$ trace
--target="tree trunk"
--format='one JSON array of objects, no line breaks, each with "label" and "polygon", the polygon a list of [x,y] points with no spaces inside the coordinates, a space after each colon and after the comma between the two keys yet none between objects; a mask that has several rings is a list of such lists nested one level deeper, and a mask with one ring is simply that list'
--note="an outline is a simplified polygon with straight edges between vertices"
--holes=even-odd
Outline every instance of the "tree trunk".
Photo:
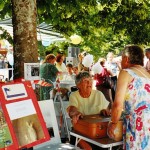
[{"label": "tree trunk", "polygon": [[36,17],[37,13],[36,6],[36,0],[11,0],[12,2],[12,19],[13,27],[14,45],[14,79],[21,78],[25,77],[24,76],[24,63],[34,63],[38,62],[38,57],[37,38],[37,33],[36,28],[37,24]]}]

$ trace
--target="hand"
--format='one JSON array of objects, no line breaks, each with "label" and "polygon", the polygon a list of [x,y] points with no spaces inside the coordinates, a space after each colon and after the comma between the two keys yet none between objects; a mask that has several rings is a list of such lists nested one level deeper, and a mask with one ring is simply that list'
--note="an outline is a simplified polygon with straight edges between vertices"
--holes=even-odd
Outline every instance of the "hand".
[{"label": "hand", "polygon": [[81,119],[83,117],[82,113],[81,113],[77,111],[73,116],[72,114],[72,121],[73,125],[76,124],[80,117]]},{"label": "hand", "polygon": [[56,74],[58,75],[62,75],[62,72],[60,71]]},{"label": "hand", "polygon": [[100,111],[100,115],[109,116],[111,115],[111,110],[109,109],[104,109]]},{"label": "hand", "polygon": [[74,106],[71,106],[67,108],[68,113],[70,117],[71,119],[72,117],[72,123],[75,124],[76,124],[79,118],[84,116],[83,115],[80,111],[79,113],[78,109]]},{"label": "hand", "polygon": [[114,131],[115,131],[117,124],[118,123],[113,124],[115,123],[109,122],[107,129],[107,133],[109,137],[109,138],[114,139],[115,137]]}]

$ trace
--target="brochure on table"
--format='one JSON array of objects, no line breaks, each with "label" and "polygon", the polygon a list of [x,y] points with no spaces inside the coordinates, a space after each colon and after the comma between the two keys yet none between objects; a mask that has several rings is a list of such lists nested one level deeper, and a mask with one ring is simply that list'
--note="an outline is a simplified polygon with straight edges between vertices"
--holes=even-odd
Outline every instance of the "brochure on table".
[{"label": "brochure on table", "polygon": [[49,140],[50,138],[48,131],[41,112],[35,95],[31,85],[30,81],[27,81],[23,82],[17,82],[5,84],[0,84],[0,150],[10,150],[14,149],[17,150],[21,150],[25,148],[29,148]]}]

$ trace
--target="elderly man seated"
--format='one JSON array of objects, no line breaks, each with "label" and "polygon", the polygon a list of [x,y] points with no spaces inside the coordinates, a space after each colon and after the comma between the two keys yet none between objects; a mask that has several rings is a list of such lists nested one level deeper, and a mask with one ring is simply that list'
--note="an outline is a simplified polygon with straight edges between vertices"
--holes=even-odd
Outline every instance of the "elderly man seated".
[{"label": "elderly man seated", "polygon": [[[72,93],[69,98],[69,106],[67,107],[67,111],[72,120],[73,125],[76,124],[79,118],[85,115],[101,114],[107,116],[111,115],[110,114],[110,105],[103,94],[103,93],[97,90],[93,90],[92,87],[92,79],[91,75],[87,72],[83,71],[85,72],[78,72],[80,73],[76,75],[75,80],[76,85],[78,89],[78,90]],[[81,140],[80,144],[82,145],[82,141],[83,142],[85,142],[85,141]],[[81,147],[83,148],[82,146]]]}]

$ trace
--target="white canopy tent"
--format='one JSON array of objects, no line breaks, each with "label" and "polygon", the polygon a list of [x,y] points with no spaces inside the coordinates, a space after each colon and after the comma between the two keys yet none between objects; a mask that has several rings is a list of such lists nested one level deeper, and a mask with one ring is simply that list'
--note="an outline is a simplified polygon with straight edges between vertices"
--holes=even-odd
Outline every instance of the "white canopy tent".
[{"label": "white canopy tent", "polygon": [[[50,41],[50,43],[58,41],[65,41],[66,39],[59,33],[53,31],[52,26],[53,25],[49,25],[45,23],[41,23],[41,24],[37,26],[37,39],[43,41]],[[9,19],[1,20],[0,21],[0,27],[1,27],[5,30],[13,37],[13,31],[12,20],[10,17]]]},{"label": "white canopy tent", "polygon": [[[49,25],[45,23],[41,23],[41,24],[37,26],[37,39],[38,41],[42,41],[42,43],[44,46],[48,46],[51,43],[59,41],[62,42],[66,40],[61,34],[53,31],[52,26],[53,25]],[[13,78],[13,66],[14,63],[13,52],[10,47],[12,46],[6,48],[5,46],[5,48],[0,46],[0,56],[3,55],[6,57],[9,62],[9,63],[12,67],[12,68],[0,69],[0,75],[3,75],[4,77],[4,81],[7,78],[9,78],[8,75],[8,70],[12,70],[12,76],[10,80],[14,79]],[[10,18],[4,20],[0,20],[0,27],[8,32],[12,37],[13,39],[13,32],[12,19]],[[0,34],[4,33],[3,32],[0,28]],[[7,73],[7,74],[4,74],[4,70]],[[45,44],[45,45],[43,44],[44,42]],[[8,44],[10,45],[9,42]],[[8,51],[9,48],[9,53]],[[6,40],[5,41],[6,43]]]}]

